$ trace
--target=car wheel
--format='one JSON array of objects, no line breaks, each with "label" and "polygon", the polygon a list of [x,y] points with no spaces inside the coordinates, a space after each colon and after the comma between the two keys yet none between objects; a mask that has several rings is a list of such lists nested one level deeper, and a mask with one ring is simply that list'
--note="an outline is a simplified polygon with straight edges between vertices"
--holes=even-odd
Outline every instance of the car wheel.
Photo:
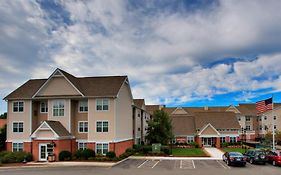
[{"label": "car wheel", "polygon": [[254,162],[252,158],[249,160],[249,163],[253,164]]},{"label": "car wheel", "polygon": [[276,166],[276,163],[273,159],[272,165],[275,166]]}]

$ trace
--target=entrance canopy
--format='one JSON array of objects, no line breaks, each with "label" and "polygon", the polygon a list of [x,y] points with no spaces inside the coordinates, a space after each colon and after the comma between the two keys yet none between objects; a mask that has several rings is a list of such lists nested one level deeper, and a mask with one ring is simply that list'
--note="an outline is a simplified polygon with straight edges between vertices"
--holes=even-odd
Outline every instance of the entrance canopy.
[{"label": "entrance canopy", "polygon": [[31,138],[41,140],[52,140],[65,139],[69,139],[73,138],[73,137],[59,121],[45,121],[32,133]]},{"label": "entrance canopy", "polygon": [[199,137],[206,137],[204,138],[208,137],[210,138],[213,137],[219,137],[220,135],[220,133],[209,123],[203,127],[198,134]]}]

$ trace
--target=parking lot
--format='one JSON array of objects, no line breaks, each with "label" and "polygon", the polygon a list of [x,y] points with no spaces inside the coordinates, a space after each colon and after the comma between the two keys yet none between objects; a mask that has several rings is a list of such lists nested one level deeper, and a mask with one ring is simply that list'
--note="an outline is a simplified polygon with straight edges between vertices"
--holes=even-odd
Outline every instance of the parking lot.
[{"label": "parking lot", "polygon": [[253,169],[270,168],[277,169],[280,167],[272,167],[274,166],[268,164],[266,165],[255,165],[247,163],[246,167],[232,166],[228,166],[221,160],[160,160],[154,159],[156,160],[151,160],[145,159],[147,160],[133,159],[128,159],[113,167],[113,168],[130,169],[149,169],[180,170],[186,170],[207,169],[223,169],[227,170],[236,169]]}]

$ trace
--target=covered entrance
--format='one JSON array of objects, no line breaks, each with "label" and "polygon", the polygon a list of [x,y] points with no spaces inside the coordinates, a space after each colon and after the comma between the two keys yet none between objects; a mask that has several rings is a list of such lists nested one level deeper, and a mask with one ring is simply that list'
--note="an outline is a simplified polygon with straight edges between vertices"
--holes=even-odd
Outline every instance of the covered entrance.
[{"label": "covered entrance", "polygon": [[210,123],[208,124],[203,127],[202,128],[198,134],[200,141],[200,146],[207,147],[219,147],[220,143],[219,144],[220,140],[220,134]]},{"label": "covered entrance", "polygon": [[207,138],[206,137],[202,138],[202,140],[203,146],[208,147],[213,147],[214,145],[214,140],[211,136],[211,138]]}]

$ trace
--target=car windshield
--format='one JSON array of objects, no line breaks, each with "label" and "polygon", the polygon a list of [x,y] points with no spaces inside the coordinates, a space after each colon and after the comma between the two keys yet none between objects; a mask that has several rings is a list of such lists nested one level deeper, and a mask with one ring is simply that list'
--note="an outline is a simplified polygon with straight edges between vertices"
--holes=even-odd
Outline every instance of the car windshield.
[{"label": "car windshield", "polygon": [[232,156],[244,156],[240,153],[236,152],[230,152],[229,155]]}]

